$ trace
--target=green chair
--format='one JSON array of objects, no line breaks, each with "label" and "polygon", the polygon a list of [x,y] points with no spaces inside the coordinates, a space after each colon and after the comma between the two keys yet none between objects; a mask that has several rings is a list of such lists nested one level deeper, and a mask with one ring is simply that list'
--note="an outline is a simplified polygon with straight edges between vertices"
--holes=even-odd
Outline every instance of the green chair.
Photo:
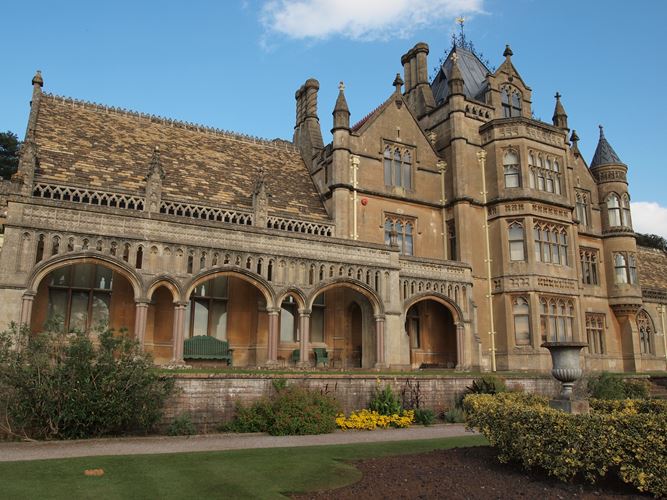
[{"label": "green chair", "polygon": [[326,348],[314,348],[313,350],[315,355],[316,365],[317,366],[321,363],[326,366],[330,365],[329,364],[329,356],[327,351]]}]

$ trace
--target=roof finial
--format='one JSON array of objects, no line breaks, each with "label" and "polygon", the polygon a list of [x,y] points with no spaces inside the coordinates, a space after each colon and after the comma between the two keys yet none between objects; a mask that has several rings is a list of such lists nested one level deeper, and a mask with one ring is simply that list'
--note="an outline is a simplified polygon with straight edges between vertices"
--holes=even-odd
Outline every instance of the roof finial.
[{"label": "roof finial", "polygon": [[41,74],[41,70],[37,70],[32,80],[32,85],[38,85],[39,87],[43,87],[44,82]]},{"label": "roof finial", "polygon": [[603,127],[600,123],[600,125],[598,125],[600,132],[600,138],[604,138],[604,134]]},{"label": "roof finial", "polygon": [[506,47],[503,53],[503,55],[504,57],[509,58],[514,55],[511,49],[509,44],[506,44]]},{"label": "roof finial", "polygon": [[554,97],[559,101],[560,99],[561,96],[562,98],[562,95],[557,91]]},{"label": "roof finial", "polygon": [[396,93],[401,93],[401,88],[404,83],[400,75],[400,73],[396,73],[396,76],[393,82],[393,86],[395,87],[396,91]]},{"label": "roof finial", "polygon": [[338,87],[339,91],[341,91],[341,92],[345,90],[345,86],[343,81],[340,81]]}]

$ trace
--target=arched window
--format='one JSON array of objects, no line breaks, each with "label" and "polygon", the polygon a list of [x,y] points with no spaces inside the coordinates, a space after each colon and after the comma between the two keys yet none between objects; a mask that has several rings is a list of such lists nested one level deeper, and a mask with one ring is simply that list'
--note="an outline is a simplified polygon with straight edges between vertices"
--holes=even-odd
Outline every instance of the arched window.
[{"label": "arched window", "polygon": [[607,206],[608,222],[610,227],[617,227],[622,226],[621,209],[619,198],[614,192],[607,199]]},{"label": "arched window", "polygon": [[508,236],[509,242],[510,261],[525,261],[525,239],[524,228],[522,224],[515,221],[510,224]]},{"label": "arched window", "polygon": [[395,147],[393,158],[393,185],[398,186],[402,186],[401,179],[401,153],[399,149]]},{"label": "arched window", "polygon": [[627,194],[623,194],[621,201],[621,207],[622,225],[625,227],[631,228],[632,226],[630,206],[630,202],[629,198]]},{"label": "arched window", "polygon": [[515,344],[518,346],[531,344],[530,327],[530,310],[529,303],[526,297],[514,297],[512,303],[512,310],[514,322]]},{"label": "arched window", "polygon": [[407,255],[413,255],[413,233],[412,224],[408,222],[405,225],[405,233],[403,249],[403,253]]},{"label": "arched window", "polygon": [[588,350],[590,354],[604,354],[605,352],[604,332],[605,324],[605,314],[587,313],[586,316],[586,330],[588,341]]},{"label": "arched window", "polygon": [[223,340],[227,340],[227,309],[228,287],[228,278],[223,276],[214,278],[199,285],[193,291],[185,312],[186,324],[186,336],[207,335]]},{"label": "arched window", "polygon": [[614,256],[615,278],[615,282],[619,284],[628,283],[627,270],[627,264],[625,255],[619,253]]},{"label": "arched window", "polygon": [[654,354],[654,349],[653,351],[655,329],[654,328],[653,321],[645,310],[641,310],[637,315],[637,326],[639,331],[640,349],[641,354]]},{"label": "arched window", "polygon": [[385,185],[392,185],[392,154],[390,146],[386,146],[384,152],[384,173]]},{"label": "arched window", "polygon": [[574,301],[567,299],[563,299],[552,297],[540,297],[540,306],[541,315],[540,319],[542,340],[557,341],[571,341],[574,337]]},{"label": "arched window", "polygon": [[505,188],[520,187],[521,182],[519,158],[515,151],[510,150],[505,153],[503,160]]},{"label": "arched window", "polygon": [[75,264],[51,272],[47,278],[49,293],[47,316],[49,320],[58,319],[63,322],[64,331],[89,331],[102,323],[108,323],[113,283],[113,271],[103,266],[91,264]]},{"label": "arched window", "polygon": [[567,231],[565,227],[553,224],[537,223],[534,228],[535,258],[537,262],[543,262],[564,265],[568,265],[568,244]]},{"label": "arched window", "polygon": [[615,282],[618,284],[637,284],[636,256],[631,253],[616,253],[614,256]]},{"label": "arched window", "polygon": [[504,118],[515,117],[521,116],[521,96],[518,90],[507,87],[504,87],[501,91],[501,102]]},{"label": "arched window", "polygon": [[598,251],[595,249],[591,249],[580,247],[580,257],[582,276],[582,283],[588,285],[599,285],[598,276]]},{"label": "arched window", "polygon": [[415,220],[411,219],[405,219],[397,218],[400,216],[388,216],[385,218],[384,231],[384,235],[385,245],[391,246],[392,242],[392,232],[396,232],[396,243],[401,254],[408,255],[414,255],[414,242],[413,238],[415,225],[414,227]]},{"label": "arched window", "polygon": [[407,189],[411,189],[412,184],[411,180],[412,166],[412,160],[410,152],[406,151],[403,156],[402,173],[403,180],[402,185]]},{"label": "arched window", "polygon": [[579,224],[584,227],[589,227],[589,194],[581,191],[576,191],[576,216],[579,221]]}]

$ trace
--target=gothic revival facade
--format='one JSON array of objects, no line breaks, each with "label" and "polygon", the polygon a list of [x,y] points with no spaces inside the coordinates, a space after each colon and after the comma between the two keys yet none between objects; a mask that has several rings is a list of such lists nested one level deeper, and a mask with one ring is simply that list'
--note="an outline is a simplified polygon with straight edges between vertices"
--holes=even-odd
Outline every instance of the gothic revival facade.
[{"label": "gothic revival facade", "polygon": [[632,227],[626,166],[601,134],[590,166],[582,157],[558,93],[552,123],[536,120],[531,113],[531,90],[515,68],[509,46],[498,69],[492,72],[466,44],[454,45],[432,82],[427,75],[428,45],[419,43],[402,57],[403,78],[398,73],[384,103],[352,125],[342,83],[333,113],[332,142],[324,145],[317,106],[318,82],[310,78],[296,93],[296,119],[293,141],[269,141],[45,93],[41,74],[35,74],[29,120],[17,175],[0,185],[0,220],[4,228],[0,260],[0,327],[16,320],[39,332],[49,319],[60,318],[66,329],[92,330],[100,322],[127,329],[159,363],[183,363],[184,339],[203,334],[228,341],[235,366],[313,365],[313,348],[327,349],[331,367],[407,369],[441,367],[461,369],[547,370],[552,362],[541,344],[548,340],[587,340],[586,368],[620,371],[665,370],[665,307],[667,303],[667,258],[660,252],[637,247]]}]

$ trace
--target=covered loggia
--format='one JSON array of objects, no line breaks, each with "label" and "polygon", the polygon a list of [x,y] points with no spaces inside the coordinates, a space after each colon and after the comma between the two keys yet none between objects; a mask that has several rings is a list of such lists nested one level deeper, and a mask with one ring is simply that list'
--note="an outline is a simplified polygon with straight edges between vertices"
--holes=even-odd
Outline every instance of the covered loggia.
[{"label": "covered loggia", "polygon": [[409,338],[410,363],[413,368],[455,368],[458,363],[457,328],[451,308],[443,299],[424,297],[410,305],[407,310],[405,322],[405,331]]}]

